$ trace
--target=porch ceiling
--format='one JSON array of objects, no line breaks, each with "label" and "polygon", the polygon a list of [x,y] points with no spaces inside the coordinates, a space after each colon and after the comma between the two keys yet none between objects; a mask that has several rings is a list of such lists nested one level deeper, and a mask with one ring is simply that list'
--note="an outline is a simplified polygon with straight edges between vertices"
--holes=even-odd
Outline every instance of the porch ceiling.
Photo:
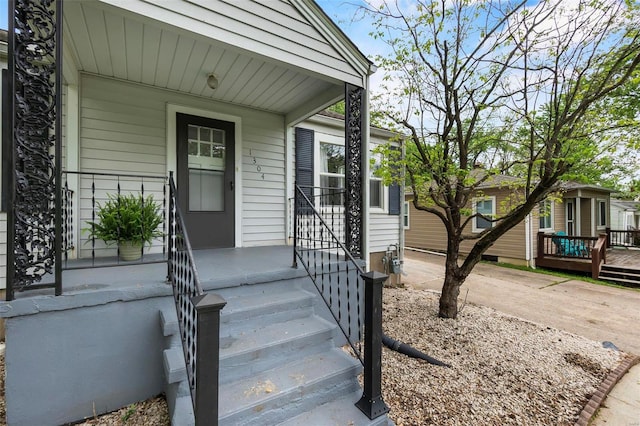
[{"label": "porch ceiling", "polygon": [[[93,1],[73,1],[64,4],[65,76],[72,76],[76,70],[153,86],[286,115],[288,123],[293,123],[340,99],[344,94],[344,83],[325,76],[316,75],[282,62],[239,49],[235,47],[116,7]],[[220,83],[216,91],[208,87],[207,78],[210,73],[215,73]],[[70,66],[77,68],[69,73]]]}]

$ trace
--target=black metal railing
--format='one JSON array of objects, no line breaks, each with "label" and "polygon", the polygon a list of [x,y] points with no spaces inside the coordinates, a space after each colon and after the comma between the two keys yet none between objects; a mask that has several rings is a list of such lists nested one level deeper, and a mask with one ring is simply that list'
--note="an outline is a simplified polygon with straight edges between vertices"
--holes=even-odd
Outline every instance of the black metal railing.
[{"label": "black metal railing", "polygon": [[67,180],[65,182],[62,191],[62,251],[65,262],[68,260],[68,256],[70,251],[74,250],[75,246],[74,236],[73,215],[73,202],[74,190],[69,189]]},{"label": "black metal railing", "polygon": [[189,386],[193,405],[196,425],[216,425],[218,416],[219,329],[219,319],[220,311],[227,303],[221,297],[212,293],[204,293],[201,285],[185,223],[177,199],[176,188],[172,173],[169,178],[168,241],[169,245],[168,270],[168,280],[172,285]]},{"label": "black metal railing", "polygon": [[[132,264],[165,262],[167,258],[167,177],[135,174],[101,173],[93,172],[63,171],[63,202],[62,217],[63,269],[75,269],[127,265]],[[140,195],[146,202],[151,196],[151,201],[158,206],[162,221],[154,231],[156,235],[151,242],[141,246],[139,259],[122,261],[120,246],[114,241],[103,241],[93,235],[92,228],[99,220],[99,209],[111,199],[118,199],[129,194]],[[69,190],[70,186],[78,187],[78,191]],[[79,198],[74,203],[75,193]]]},{"label": "black metal railing", "polygon": [[[293,247],[293,266],[297,267],[300,262],[305,269],[352,350],[364,367],[364,393],[362,398],[356,405],[368,416],[372,419],[386,413],[388,409],[381,396],[381,348],[382,330],[381,325],[382,285],[387,276],[375,273],[365,273],[361,266],[363,262],[355,259],[327,222],[340,211],[340,206],[336,204],[336,210],[328,215],[315,195],[320,193],[329,200],[338,193],[334,191],[324,193],[321,188],[300,187],[296,184],[294,199]],[[336,217],[336,222],[345,224]]]},{"label": "black metal railing", "polygon": [[[316,209],[318,213],[340,242],[345,244],[346,240],[345,227],[345,189],[334,187],[321,187],[299,186],[302,191]],[[295,215],[295,197],[290,200],[290,213],[291,217],[290,230],[290,235],[293,236],[294,221]]]},{"label": "black metal railing", "polygon": [[616,246],[623,247],[640,247],[640,230],[636,229],[620,230],[613,230],[609,228],[606,228],[607,240],[607,247],[612,247]]},{"label": "black metal railing", "polygon": [[323,188],[316,188],[296,186],[294,201],[294,266],[299,260],[312,279],[357,358],[363,363],[361,345],[363,334],[363,316],[364,284],[360,276],[364,271],[357,260],[347,251],[343,241],[333,230],[330,225],[331,221],[343,224],[343,220],[335,218],[341,209],[344,217],[344,209],[341,205],[332,206],[328,222],[324,205],[318,202],[337,196],[338,191],[331,192],[330,196],[323,192]]}]

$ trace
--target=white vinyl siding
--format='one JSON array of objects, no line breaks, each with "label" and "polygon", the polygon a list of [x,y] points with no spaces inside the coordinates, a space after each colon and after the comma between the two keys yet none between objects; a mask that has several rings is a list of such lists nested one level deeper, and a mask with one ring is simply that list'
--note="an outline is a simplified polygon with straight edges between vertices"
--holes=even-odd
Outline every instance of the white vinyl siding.
[{"label": "white vinyl siding", "polygon": [[[235,194],[242,197],[242,241],[235,242],[246,246],[257,245],[283,244],[285,240],[285,207],[284,126],[282,116],[214,102],[208,99],[179,94],[174,92],[83,74],[80,101],[81,109],[80,132],[80,166],[83,171],[116,172],[152,175],[167,175],[167,138],[166,131],[167,104],[175,104],[242,117],[241,139],[242,159],[236,159],[236,167],[241,163],[242,175],[242,193]],[[85,219],[90,210],[90,182],[88,178],[82,180],[81,206]]]},{"label": "white vinyl siding", "polygon": [[384,213],[370,213],[369,245],[371,253],[386,251],[390,244],[396,244],[399,242],[400,222],[401,215],[391,215]]}]

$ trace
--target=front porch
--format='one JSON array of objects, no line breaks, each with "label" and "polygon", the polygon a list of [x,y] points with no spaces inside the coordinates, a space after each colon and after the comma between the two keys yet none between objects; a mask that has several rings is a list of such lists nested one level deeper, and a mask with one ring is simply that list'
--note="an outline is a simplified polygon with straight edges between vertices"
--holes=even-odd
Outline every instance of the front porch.
[{"label": "front porch", "polygon": [[[66,262],[67,269],[62,271],[62,290],[64,296],[75,297],[86,293],[127,292],[134,290],[152,295],[171,295],[171,287],[167,281],[167,262],[162,260],[163,255],[159,253],[145,255],[146,263],[123,262],[114,257],[105,257],[93,259],[73,259]],[[193,250],[193,254],[204,291],[216,290],[268,281],[276,277],[292,278],[306,276],[306,270],[292,268],[293,247],[282,245],[280,246],[212,249]],[[15,300],[30,300],[35,296],[46,298],[55,301],[64,298],[51,298],[52,292],[49,288],[15,292]],[[100,266],[101,262],[110,266]]]},{"label": "front porch", "polygon": [[[176,328],[174,304],[171,286],[166,283],[167,263],[156,263],[63,271],[63,294],[56,297],[47,289],[16,293],[16,300],[3,304],[1,313],[7,320],[6,379],[9,424],[61,424],[109,411],[164,392],[175,399],[169,405],[174,417],[190,407],[191,399],[182,400],[184,361],[175,363],[183,352],[166,329]],[[293,404],[301,412],[342,399],[341,406],[355,418],[362,415],[354,405],[361,394],[354,373],[361,369],[357,360],[346,356],[338,347],[345,343],[326,307],[322,302],[304,268],[292,268],[293,247],[285,246],[197,250],[193,254],[204,291],[213,290],[226,299],[227,304],[222,311],[220,334],[220,424],[229,424],[248,415],[255,416],[254,405],[266,404],[260,418],[269,423],[282,412],[297,413],[285,407],[294,393],[307,393],[306,402]],[[304,370],[272,372],[268,378],[279,387],[272,392],[246,395],[257,382],[265,378],[261,368],[272,369],[287,365]],[[333,282],[333,297],[348,291],[339,278]],[[326,371],[314,370],[304,374],[311,359]],[[278,381],[293,374],[298,380],[288,384]],[[34,350],[33,342],[38,342],[43,351]]]}]

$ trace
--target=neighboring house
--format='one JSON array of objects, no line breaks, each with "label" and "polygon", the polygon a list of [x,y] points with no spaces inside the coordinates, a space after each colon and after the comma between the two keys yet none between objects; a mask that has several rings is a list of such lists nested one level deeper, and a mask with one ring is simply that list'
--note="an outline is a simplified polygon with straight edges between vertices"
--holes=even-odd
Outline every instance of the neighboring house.
[{"label": "neighboring house", "polygon": [[[530,266],[535,266],[538,232],[553,233],[562,231],[571,236],[597,236],[605,231],[609,224],[609,207],[611,190],[593,185],[585,185],[572,183],[560,183],[558,193],[561,199],[551,198],[544,201],[522,221],[503,235],[483,255],[483,259]],[[446,252],[446,232],[441,222],[435,215],[416,209],[412,203],[413,195],[409,192],[405,197],[405,246],[440,252]],[[517,185],[517,180],[506,176],[498,176],[490,183],[482,185],[476,198],[474,197],[469,208],[487,215],[500,215],[499,209],[508,204],[512,191],[512,185]],[[491,226],[490,222],[480,217],[476,217],[464,232],[477,233]],[[463,241],[460,254],[466,254],[471,250],[474,240]]]},{"label": "neighboring house", "polygon": [[627,200],[623,200],[615,198],[611,198],[610,204],[611,212],[611,229],[618,230],[640,229],[640,201]]},{"label": "neighboring house", "polygon": [[[0,314],[7,322],[7,416],[10,424],[62,424],[120,407],[165,391],[174,420],[182,413],[179,403],[194,382],[181,376],[195,364],[188,341],[182,334],[184,352],[169,341],[180,320],[195,328],[194,308],[186,295],[177,321],[169,281],[196,282],[195,262],[205,291],[213,290],[229,300],[220,340],[224,345],[228,373],[219,389],[227,424],[248,416],[266,424],[281,421],[296,413],[282,407],[290,399],[298,413],[331,403],[352,405],[360,368],[338,347],[344,343],[333,322],[357,324],[344,335],[362,334],[364,315],[364,285],[359,284],[358,268],[334,269],[348,263],[347,250],[367,269],[386,270],[382,259],[393,245],[401,245],[400,187],[385,188],[379,179],[369,177],[370,148],[394,136],[385,130],[368,128],[369,77],[376,68],[312,0],[223,2],[101,0],[63,3],[61,56],[55,62],[50,42],[29,40],[48,32],[16,30],[24,39],[23,52],[45,55],[26,64],[28,83],[52,62],[61,81],[58,91],[61,98],[60,149],[62,212],[54,211],[45,191],[33,198],[14,190],[16,201],[8,206],[16,217],[30,219],[29,227],[8,226],[17,233],[15,250],[4,242],[1,269],[12,254],[26,252],[30,256],[14,256],[15,271],[8,279],[18,291],[0,306]],[[165,217],[164,234],[145,249],[143,262],[169,258],[169,268],[157,263],[93,270],[118,255],[118,249],[90,238],[86,232],[99,204],[119,192],[144,192],[161,205]],[[334,230],[346,246],[324,246],[327,232],[306,221],[314,258],[303,268],[292,269],[292,198],[304,178],[311,186],[345,186],[349,205],[341,210],[343,228]],[[290,382],[291,389],[265,393],[232,393],[259,374],[258,368],[288,368],[289,363],[307,371],[279,370],[274,375]],[[23,147],[49,137],[50,116],[44,114],[29,124],[37,128],[23,134],[16,123],[3,138]],[[311,298],[309,269],[328,277],[329,308]],[[55,28],[55,7],[43,4],[45,11],[30,10],[30,2],[9,5],[27,8],[16,19],[41,13],[31,24]],[[48,176],[57,174],[47,144],[33,145],[43,165],[25,172]],[[53,216],[62,220],[62,262],[53,261]],[[175,203],[184,213],[184,233],[177,219],[171,224],[173,193],[166,184],[171,172],[176,183]],[[249,334],[264,338],[264,345],[230,354]],[[347,109],[345,120],[321,111],[346,97]],[[47,93],[27,99],[27,103],[49,100]],[[188,232],[194,255],[182,243]],[[312,162],[302,168],[295,159],[306,158]],[[298,215],[300,220],[312,217],[307,209]],[[299,340],[279,348],[299,333]]]}]

